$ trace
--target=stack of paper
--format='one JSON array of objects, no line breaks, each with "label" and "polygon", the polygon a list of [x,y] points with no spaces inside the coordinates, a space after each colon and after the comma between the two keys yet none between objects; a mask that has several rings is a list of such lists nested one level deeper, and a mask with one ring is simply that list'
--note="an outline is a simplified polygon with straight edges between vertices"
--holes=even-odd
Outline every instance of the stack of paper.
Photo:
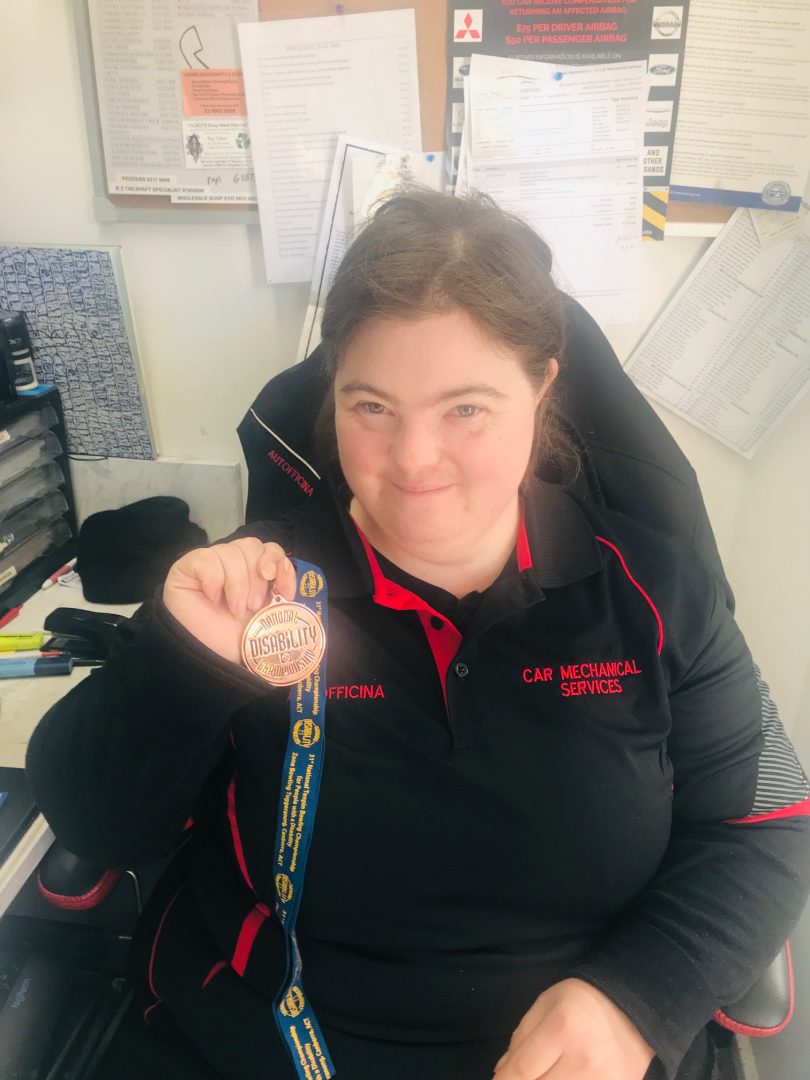
[{"label": "stack of paper", "polygon": [[542,235],[553,251],[558,284],[577,299],[602,323],[634,322],[638,317],[643,180],[642,165],[647,79],[645,62],[573,66],[507,59],[475,54],[465,81],[464,127],[458,166],[457,195],[474,188],[489,194],[502,206],[518,213]]}]

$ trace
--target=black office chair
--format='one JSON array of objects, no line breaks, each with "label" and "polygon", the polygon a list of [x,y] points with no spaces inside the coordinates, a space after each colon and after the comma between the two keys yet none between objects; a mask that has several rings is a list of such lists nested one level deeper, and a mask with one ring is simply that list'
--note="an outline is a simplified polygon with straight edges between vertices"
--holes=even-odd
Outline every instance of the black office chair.
[{"label": "black office chair", "polygon": [[[661,421],[624,372],[602,331],[578,303],[568,300],[566,361],[560,379],[561,409],[571,436],[580,451],[581,468],[574,476],[563,459],[545,472],[545,479],[571,484],[580,496],[617,509],[671,535],[684,536],[722,584],[730,609],[734,599],[725,577],[694,471]],[[54,1064],[40,1065],[42,1080],[89,1080],[104,1048],[127,1004],[124,953],[140,907],[140,892],[148,887],[134,870],[123,874],[92,866],[55,844],[39,867],[39,894],[61,911],[103,913],[114,901],[125,881],[131,896],[130,909],[115,916],[122,925],[96,927],[96,956],[75,966],[81,973],[89,967],[97,976],[95,1005],[63,1022],[49,1037]],[[313,432],[326,387],[318,349],[307,360],[276,377],[260,393],[238,428],[249,473],[247,521],[271,517],[314,495],[318,480],[317,455]],[[722,1055],[726,1076],[733,1077],[733,1034],[757,1036],[777,1034],[791,1020],[794,996],[790,950],[787,944],[754,986],[740,1000],[717,1011],[709,1030]],[[64,987],[65,976],[58,959],[49,964],[43,957],[57,954],[54,935],[36,954],[40,980]],[[0,1061],[3,1054],[3,1019],[0,1011]],[[154,867],[146,875],[155,879]]]},{"label": "black office chair", "polygon": [[[6,1000],[0,1011],[0,1078],[37,1076],[39,1080],[91,1080],[132,998],[127,975],[127,950],[140,911],[143,871],[117,872],[95,867],[55,843],[43,860],[37,875],[0,925],[0,984],[7,984]],[[790,1020],[795,1006],[790,948],[786,944],[765,973],[740,1000],[716,1012],[709,1029],[719,1053],[724,1080],[740,1080],[733,1035],[767,1036],[779,1033]],[[165,866],[165,861],[145,872],[149,888]],[[53,906],[68,917],[54,920]]]}]

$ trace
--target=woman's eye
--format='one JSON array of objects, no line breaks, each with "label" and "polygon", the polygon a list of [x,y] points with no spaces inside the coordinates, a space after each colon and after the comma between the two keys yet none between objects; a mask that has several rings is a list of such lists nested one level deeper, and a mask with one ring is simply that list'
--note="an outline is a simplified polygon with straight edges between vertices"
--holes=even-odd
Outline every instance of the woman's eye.
[{"label": "woman's eye", "polygon": [[459,405],[456,410],[457,415],[463,418],[469,418],[477,416],[480,411],[480,407],[473,405]]},{"label": "woman's eye", "polygon": [[360,402],[359,407],[361,410],[374,415],[381,415],[386,411],[386,407],[382,403],[370,401],[366,402]]}]

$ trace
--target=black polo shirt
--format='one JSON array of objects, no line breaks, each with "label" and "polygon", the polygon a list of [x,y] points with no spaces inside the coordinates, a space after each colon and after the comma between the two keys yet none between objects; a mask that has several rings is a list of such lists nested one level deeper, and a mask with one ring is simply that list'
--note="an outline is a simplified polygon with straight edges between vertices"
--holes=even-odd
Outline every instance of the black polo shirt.
[{"label": "black polo shirt", "polygon": [[[299,923],[306,990],[321,1024],[355,1036],[421,1045],[507,1037],[539,992],[573,973],[592,982],[619,1003],[660,1055],[670,1076],[698,1030],[780,944],[802,903],[807,843],[803,818],[750,820],[762,747],[759,700],[747,650],[717,587],[690,551],[616,514],[587,507],[560,489],[538,481],[529,489],[514,564],[485,592],[463,632],[407,583],[387,578],[343,508],[321,498],[281,522],[244,529],[322,567],[329,585],[326,759]],[[287,696],[201,646],[158,602],[134,621],[132,641],[46,715],[32,741],[28,767],[41,805],[67,847],[105,864],[138,865],[169,849],[192,816],[191,839],[178,859],[183,891],[151,909],[144,978],[175,1015],[198,1016],[202,992],[222,978],[272,998],[283,979],[283,938],[274,917],[272,852],[288,715]],[[744,926],[744,946],[728,929]]]}]

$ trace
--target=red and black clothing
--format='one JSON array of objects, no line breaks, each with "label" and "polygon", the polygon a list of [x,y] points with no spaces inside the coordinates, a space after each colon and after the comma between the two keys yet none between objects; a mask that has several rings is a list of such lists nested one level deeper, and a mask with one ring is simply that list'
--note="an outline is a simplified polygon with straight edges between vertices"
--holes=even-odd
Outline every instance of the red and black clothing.
[{"label": "red and black clothing", "polygon": [[[304,986],[329,1044],[339,1080],[486,1080],[519,1019],[541,991],[569,975],[586,979],[616,1001],[659,1054],[648,1075],[705,1080],[695,1063],[701,1029],[719,1006],[739,998],[777,952],[801,912],[808,890],[808,785],[794,757],[787,766],[763,738],[761,705],[748,651],[731,617],[722,590],[693,552],[620,515],[580,503],[559,488],[537,481],[526,494],[524,528],[511,563],[468,613],[464,630],[452,625],[453,603],[394,572],[369,549],[337,499],[321,496],[280,521],[239,530],[277,543],[324,570],[330,590],[326,760],[298,928]],[[195,826],[146,916],[138,955],[152,1017],[167,1009],[191,1043],[225,1077],[293,1077],[269,1009],[283,976],[283,937],[273,915],[272,851],[288,717],[287,696],[206,649],[157,602],[135,619],[130,642],[46,715],[30,743],[28,768],[37,798],[63,844],[96,862],[120,866],[150,862],[173,848],[191,816]]]}]

